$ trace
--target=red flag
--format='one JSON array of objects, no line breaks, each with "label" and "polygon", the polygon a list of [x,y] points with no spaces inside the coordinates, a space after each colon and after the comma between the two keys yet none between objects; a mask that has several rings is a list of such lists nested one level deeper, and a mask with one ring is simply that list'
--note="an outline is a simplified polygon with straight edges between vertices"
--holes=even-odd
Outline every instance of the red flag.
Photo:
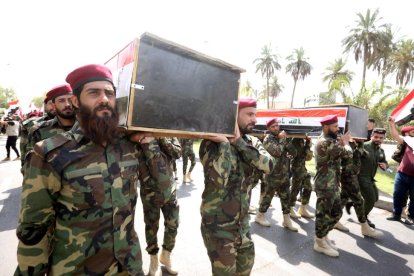
[{"label": "red flag", "polygon": [[19,100],[15,99],[17,100],[15,100],[8,102],[8,105],[11,106],[17,105],[19,102]]},{"label": "red flag", "polygon": [[414,120],[414,90],[412,90],[400,103],[392,112],[390,116],[394,118],[397,125],[402,125],[407,123],[412,120]]}]

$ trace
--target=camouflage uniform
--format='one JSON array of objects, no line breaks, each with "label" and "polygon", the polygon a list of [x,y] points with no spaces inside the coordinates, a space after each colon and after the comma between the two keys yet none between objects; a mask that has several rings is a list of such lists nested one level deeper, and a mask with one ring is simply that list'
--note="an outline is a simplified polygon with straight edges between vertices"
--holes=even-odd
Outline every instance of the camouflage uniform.
[{"label": "camouflage uniform", "polygon": [[167,167],[171,176],[170,181],[159,183],[150,174],[150,170],[146,167],[141,168],[146,170],[140,170],[140,192],[144,215],[146,241],[147,245],[146,249],[149,254],[153,255],[158,253],[159,249],[157,241],[157,235],[159,227],[160,213],[160,209],[164,217],[164,224],[165,228],[164,233],[163,248],[171,252],[174,247],[179,221],[179,208],[176,195],[176,184],[173,178],[173,160],[179,158],[181,154],[181,148],[177,138],[161,138],[157,140],[159,146],[166,157],[167,163]]},{"label": "camouflage uniform", "polygon": [[386,160],[384,151],[381,147],[376,145],[371,142],[373,141],[369,141],[364,143],[364,151],[361,157],[361,168],[358,177],[361,193],[364,199],[365,215],[367,216],[373,208],[375,203],[378,199],[378,190],[375,184],[375,180],[374,178],[376,174],[378,165],[379,162],[383,162],[388,164]]},{"label": "camouflage uniform", "polygon": [[344,147],[339,145],[337,141],[329,136],[322,134],[315,146],[316,176],[315,177],[315,191],[317,196],[315,230],[317,238],[323,238],[333,229],[334,225],[338,222],[342,215],[342,210],[340,196],[340,189],[339,185],[340,175],[340,166],[341,158],[352,158],[352,149],[348,145]]},{"label": "camouflage uniform", "polygon": [[361,194],[358,179],[358,175],[360,170],[361,164],[361,156],[364,150],[363,143],[350,142],[350,145],[353,150],[353,154],[351,159],[349,156],[347,156],[341,160],[341,165],[342,169],[341,174],[341,205],[343,209],[350,198],[355,209],[359,222],[362,223],[366,222],[366,218],[364,208],[364,200]]},{"label": "camouflage uniform", "polygon": [[23,121],[21,125],[20,143],[21,161],[22,166],[23,166],[27,152],[26,147],[28,144],[28,137],[30,128],[35,125],[38,121],[40,121],[45,117],[32,117]]},{"label": "camouflage uniform", "polygon": [[295,156],[297,152],[290,142],[290,139],[285,139],[287,138],[279,139],[275,134],[267,134],[263,143],[264,148],[274,157],[276,161],[274,169],[264,177],[266,190],[264,196],[260,200],[259,212],[265,213],[269,207],[276,191],[280,199],[283,214],[289,214],[290,210],[290,197],[289,166],[289,159],[288,155]]},{"label": "camouflage uniform", "polygon": [[76,123],[71,131],[60,134],[36,144],[23,179],[22,199],[17,234],[19,239],[18,252],[18,266],[15,275],[37,275],[41,274],[56,275],[142,275],[142,257],[138,238],[134,228],[134,216],[137,197],[137,186],[138,173],[144,164],[158,183],[170,183],[170,174],[166,165],[166,157],[161,152],[156,141],[140,145],[131,142],[125,138],[117,138],[114,142],[105,147],[97,145],[84,136],[83,132]]},{"label": "camouflage uniform", "polygon": [[200,147],[200,159],[204,169],[204,178],[205,188],[202,195],[201,214],[202,218],[201,231],[206,248],[211,262],[213,275],[249,275],[254,263],[254,245],[250,233],[249,217],[248,213],[251,187],[257,182],[258,170],[268,173],[272,170],[275,161],[265,150],[257,138],[245,135],[233,144],[227,143],[215,143],[207,140],[203,140]]},{"label": "camouflage uniform", "polygon": [[311,180],[311,176],[308,172],[305,165],[305,160],[310,159],[307,157],[312,156],[312,152],[310,149],[310,141],[306,141],[302,138],[292,138],[292,144],[296,151],[296,156],[292,160],[291,164],[292,182],[290,200],[290,206],[295,206],[296,199],[299,192],[303,187],[301,199],[301,205],[307,205],[309,202],[312,190]]},{"label": "camouflage uniform", "polygon": [[191,173],[194,168],[196,164],[195,154],[193,148],[193,140],[191,139],[180,138],[180,142],[182,149],[183,169],[183,175],[186,175],[187,173],[187,169],[188,159],[192,162],[188,171],[189,172]]},{"label": "camouflage uniform", "polygon": [[[27,140],[27,144],[25,149],[26,151],[26,155],[30,154],[33,149],[35,144],[38,142],[54,136],[60,133],[70,130],[73,126],[66,127],[61,125],[57,117],[53,118],[53,119],[45,121],[38,121],[30,128]],[[25,160],[26,158],[29,156],[25,156]]]}]

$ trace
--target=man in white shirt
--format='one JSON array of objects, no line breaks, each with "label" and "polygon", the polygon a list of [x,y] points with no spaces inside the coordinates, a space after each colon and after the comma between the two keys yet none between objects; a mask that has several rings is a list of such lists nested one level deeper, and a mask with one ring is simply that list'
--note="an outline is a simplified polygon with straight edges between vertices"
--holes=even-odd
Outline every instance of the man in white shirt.
[{"label": "man in white shirt", "polygon": [[12,148],[16,154],[18,156],[13,160],[18,160],[20,159],[20,155],[18,150],[16,146],[17,139],[19,134],[19,128],[20,124],[17,118],[17,115],[12,115],[12,118],[9,119],[1,122],[2,125],[5,125],[6,129],[7,140],[6,145],[7,157],[2,161],[7,161],[11,160],[10,157],[10,148]]}]

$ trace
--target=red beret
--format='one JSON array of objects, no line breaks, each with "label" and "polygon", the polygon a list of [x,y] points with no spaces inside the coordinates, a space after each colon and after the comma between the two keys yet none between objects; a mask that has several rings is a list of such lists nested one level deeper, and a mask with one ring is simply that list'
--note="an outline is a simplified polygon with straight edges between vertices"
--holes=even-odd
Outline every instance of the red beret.
[{"label": "red beret", "polygon": [[47,101],[52,100],[57,97],[66,94],[71,94],[72,92],[72,88],[67,84],[63,84],[65,85],[60,85],[53,88],[46,94],[45,103],[47,103]]},{"label": "red beret", "polygon": [[320,120],[321,125],[328,125],[333,124],[338,122],[338,119],[336,115],[328,115],[324,117]]},{"label": "red beret", "polygon": [[110,81],[113,85],[113,81],[112,74],[110,69],[103,65],[95,64],[89,64],[91,65],[86,65],[78,68],[68,74],[66,78],[66,82],[69,83],[72,88],[74,92],[81,92],[76,90],[83,85],[89,82],[98,81]]},{"label": "red beret", "polygon": [[401,127],[401,132],[403,136],[406,132],[409,132],[413,130],[414,130],[414,126],[406,126],[402,128]]},{"label": "red beret", "polygon": [[239,109],[245,108],[248,107],[252,107],[256,108],[257,104],[256,105],[256,100],[252,98],[240,98],[239,101]]},{"label": "red beret", "polygon": [[271,126],[275,123],[277,123],[277,118],[274,118],[270,120],[266,123],[266,126],[267,128]]}]

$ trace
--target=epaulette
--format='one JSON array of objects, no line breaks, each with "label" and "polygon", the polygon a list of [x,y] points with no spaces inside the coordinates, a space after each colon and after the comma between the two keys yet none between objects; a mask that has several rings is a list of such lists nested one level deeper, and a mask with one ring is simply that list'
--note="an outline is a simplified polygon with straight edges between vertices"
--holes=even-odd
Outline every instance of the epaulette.
[{"label": "epaulette", "polygon": [[62,133],[54,136],[50,138],[43,140],[40,142],[35,144],[34,148],[34,152],[47,159],[47,155],[52,151],[62,146],[72,140],[71,134],[67,133]]}]

